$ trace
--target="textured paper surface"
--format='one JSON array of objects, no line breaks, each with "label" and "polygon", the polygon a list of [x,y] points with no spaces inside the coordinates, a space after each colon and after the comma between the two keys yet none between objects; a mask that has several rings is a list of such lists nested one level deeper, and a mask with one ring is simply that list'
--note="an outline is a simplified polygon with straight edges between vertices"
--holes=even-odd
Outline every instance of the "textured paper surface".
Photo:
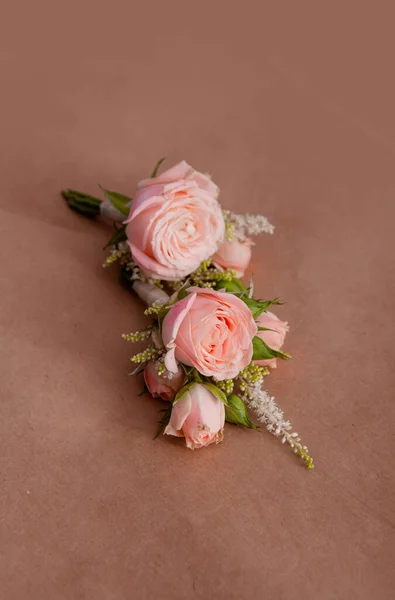
[{"label": "textured paper surface", "polygon": [[[269,3],[115,2],[27,0],[5,4],[0,29],[1,113],[0,117],[1,289],[1,536],[0,596],[6,600],[83,600],[160,599],[287,600],[385,600],[393,598],[394,450],[394,152],[393,15],[370,2],[369,11],[359,3]],[[223,206],[240,211],[262,211],[276,226],[276,234],[257,240],[252,268],[258,295],[269,298],[280,294],[288,303],[276,312],[292,326],[285,348],[294,358],[271,375],[267,384],[315,457],[316,470],[309,472],[273,436],[226,427],[224,444],[194,453],[183,448],[182,441],[162,438],[153,443],[159,404],[140,396],[141,381],[127,377],[131,348],[119,336],[142,326],[142,305],[118,285],[116,274],[101,268],[105,228],[68,211],[57,191],[66,186],[96,194],[96,183],[129,194],[164,154],[169,166],[184,157],[198,169],[211,171],[220,188]]]}]

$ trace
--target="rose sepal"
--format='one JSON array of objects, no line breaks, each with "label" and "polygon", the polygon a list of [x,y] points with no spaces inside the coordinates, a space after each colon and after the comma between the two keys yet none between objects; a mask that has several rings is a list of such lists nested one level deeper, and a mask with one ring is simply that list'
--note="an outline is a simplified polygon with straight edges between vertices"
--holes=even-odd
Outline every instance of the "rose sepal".
[{"label": "rose sepal", "polygon": [[208,382],[204,382],[203,385],[214,395],[220,400],[222,401],[225,406],[229,405],[228,404],[228,400],[226,395],[222,390],[212,383]]},{"label": "rose sepal", "polygon": [[128,216],[130,208],[132,202],[132,198],[117,192],[108,190],[104,188],[99,184],[99,186],[106,198],[118,212],[125,216]]},{"label": "rose sepal", "polygon": [[[177,393],[174,398],[173,402],[173,406],[188,392],[197,384],[203,385],[216,397],[226,406],[228,405],[228,400],[226,394],[211,382],[203,381],[199,374],[199,377],[190,382],[181,388]],[[193,370],[197,373],[195,369]],[[194,376],[194,373],[191,374]]]},{"label": "rose sepal", "polygon": [[180,389],[175,396],[173,400],[173,406],[188,392],[196,385],[199,383],[196,381],[192,381],[187,384]]}]

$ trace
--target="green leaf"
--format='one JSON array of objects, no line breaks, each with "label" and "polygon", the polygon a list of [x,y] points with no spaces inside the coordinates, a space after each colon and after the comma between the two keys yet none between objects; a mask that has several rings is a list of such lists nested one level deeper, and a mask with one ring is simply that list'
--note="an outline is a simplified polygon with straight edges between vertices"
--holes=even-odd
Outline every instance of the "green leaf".
[{"label": "green leaf", "polygon": [[216,283],[216,288],[219,289],[225,289],[227,292],[232,293],[237,293],[245,291],[246,289],[244,285],[239,279],[235,278],[231,279],[233,280],[218,280]]},{"label": "green leaf", "polygon": [[253,349],[253,353],[252,360],[263,360],[275,358],[281,358],[287,360],[291,358],[290,355],[284,353],[280,351],[271,349],[260,337],[256,336],[252,339]]},{"label": "green leaf", "polygon": [[283,304],[279,301],[279,297],[272,300],[265,301],[259,300],[255,300],[254,298],[242,297],[241,299],[245,302],[250,309],[254,319],[255,319],[263,312],[267,310],[270,306],[274,305],[278,305]]},{"label": "green leaf", "polygon": [[156,177],[159,169],[161,165],[164,161],[166,158],[167,157],[162,157],[157,163],[151,175],[151,179],[152,178]]},{"label": "green leaf", "polygon": [[189,391],[197,384],[196,380],[187,384],[180,389],[177,393],[173,401],[173,406]]},{"label": "green leaf", "polygon": [[117,192],[107,190],[99,184],[99,186],[103,192],[106,198],[119,212],[125,216],[129,215],[130,207],[125,205],[133,202],[131,198]]},{"label": "green leaf", "polygon": [[228,401],[225,393],[212,383],[204,383],[203,385],[207,388],[208,388],[210,392],[214,395],[226,405],[228,404]]},{"label": "green leaf", "polygon": [[154,438],[152,439],[156,440],[163,431],[169,422],[170,420],[172,408],[172,404],[170,402],[169,405],[166,409],[161,409],[163,410],[159,411],[164,413],[162,417],[158,422],[158,429],[156,434]]},{"label": "green leaf", "polygon": [[233,424],[242,426],[247,427],[253,429],[258,429],[259,427],[251,422],[248,417],[246,407],[242,399],[236,395],[228,395],[228,404],[225,409],[225,417],[226,421]]},{"label": "green leaf", "polygon": [[103,249],[105,249],[110,246],[119,244],[120,243],[127,240],[126,229],[126,225],[122,225],[121,227],[117,228],[115,226],[115,231]]}]

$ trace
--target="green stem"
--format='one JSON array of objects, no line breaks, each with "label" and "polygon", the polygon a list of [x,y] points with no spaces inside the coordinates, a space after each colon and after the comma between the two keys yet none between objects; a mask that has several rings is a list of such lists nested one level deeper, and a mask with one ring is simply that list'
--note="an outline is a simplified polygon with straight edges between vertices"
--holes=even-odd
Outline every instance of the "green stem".
[{"label": "green stem", "polygon": [[203,380],[198,371],[194,368],[192,371],[191,376],[192,376],[192,380],[198,383],[203,383]]},{"label": "green stem", "polygon": [[100,207],[102,200],[86,194],[77,191],[75,190],[67,189],[61,191],[61,194],[67,203],[70,208],[76,212],[88,218],[93,219],[100,215]]}]

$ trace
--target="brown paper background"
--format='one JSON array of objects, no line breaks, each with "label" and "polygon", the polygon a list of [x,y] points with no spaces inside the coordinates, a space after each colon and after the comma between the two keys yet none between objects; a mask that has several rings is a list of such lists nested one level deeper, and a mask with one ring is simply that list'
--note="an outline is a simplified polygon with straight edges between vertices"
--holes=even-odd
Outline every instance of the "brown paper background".
[{"label": "brown paper background", "polygon": [[[230,599],[386,600],[394,597],[394,448],[394,174],[395,118],[393,16],[389,2],[171,2],[14,0],[3,2],[0,39],[1,389],[1,599],[10,600]],[[119,335],[142,326],[141,304],[118,285],[115,272],[103,271],[101,249],[108,235],[103,227],[68,211],[57,192],[64,186],[96,193],[96,182],[129,194],[163,154],[169,165],[184,158],[201,170],[210,170],[220,187],[224,206],[241,211],[260,211],[276,224],[276,235],[258,238],[252,267],[259,296],[281,295],[288,303],[277,311],[292,327],[285,347],[294,357],[269,377],[268,386],[313,453],[316,469],[309,473],[273,436],[227,427],[224,444],[192,453],[177,440],[152,441],[159,405],[138,395],[142,382],[127,377],[131,349]]]}]

